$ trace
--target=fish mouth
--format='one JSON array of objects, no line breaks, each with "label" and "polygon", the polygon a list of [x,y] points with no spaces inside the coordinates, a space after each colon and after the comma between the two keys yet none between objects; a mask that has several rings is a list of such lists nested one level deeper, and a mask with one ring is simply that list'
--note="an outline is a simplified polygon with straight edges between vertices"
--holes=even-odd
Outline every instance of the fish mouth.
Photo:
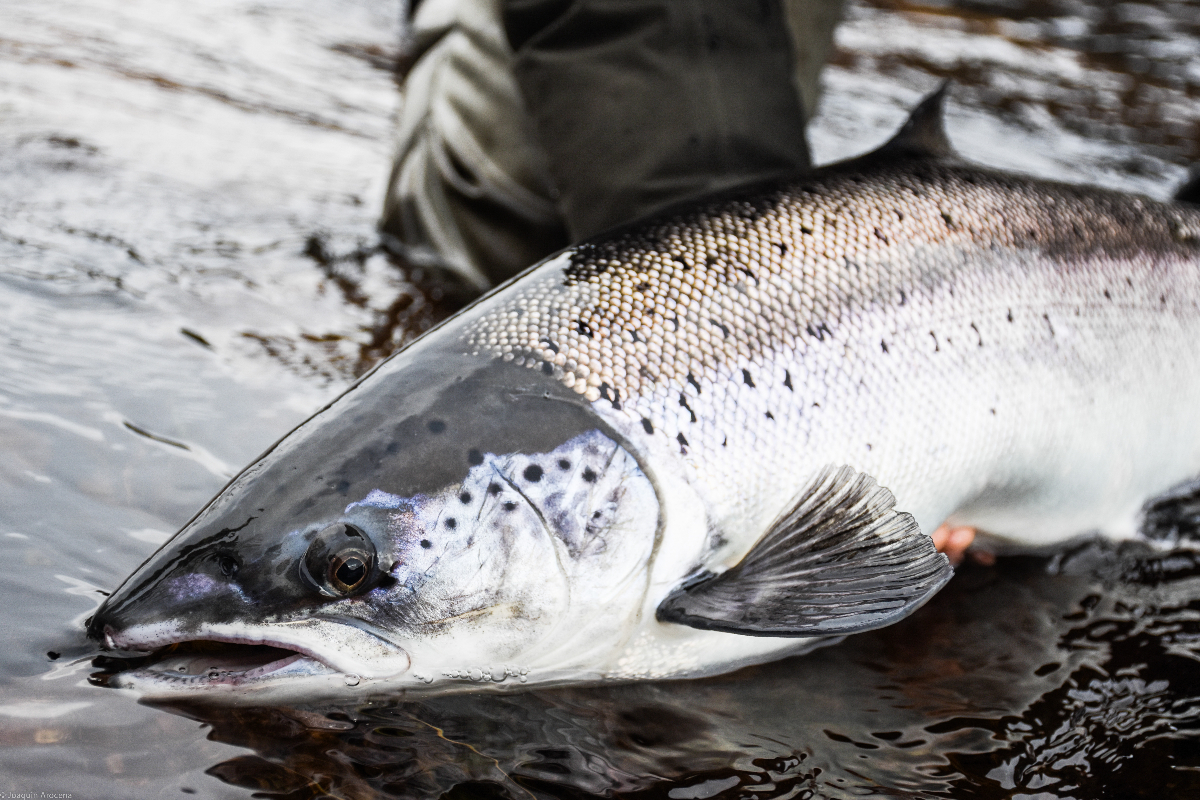
[{"label": "fish mouth", "polygon": [[291,649],[265,644],[250,644],[197,640],[164,646],[147,657],[128,659],[130,670],[121,670],[116,658],[106,660],[105,666],[117,668],[108,685],[118,685],[132,681],[143,683],[149,681],[174,683],[182,687],[222,686],[238,687],[281,675],[277,673],[293,674],[299,671],[309,675],[324,671],[334,675],[335,671],[315,659]]},{"label": "fish mouth", "polygon": [[300,642],[310,630],[268,625],[232,631],[243,626],[212,626],[218,630],[202,630],[185,633],[170,625],[140,626],[121,632],[105,627],[104,644],[114,652],[95,661],[102,671],[93,675],[91,682],[115,688],[132,689],[147,697],[286,694],[344,690],[407,671],[409,662],[406,652],[357,627],[328,622],[319,632],[346,632],[337,641],[334,658]]}]

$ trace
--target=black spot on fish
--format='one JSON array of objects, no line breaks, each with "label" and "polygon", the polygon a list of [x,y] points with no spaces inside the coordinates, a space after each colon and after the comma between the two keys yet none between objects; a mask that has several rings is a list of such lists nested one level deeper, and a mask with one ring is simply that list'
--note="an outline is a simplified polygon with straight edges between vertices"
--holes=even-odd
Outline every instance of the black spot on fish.
[{"label": "black spot on fish", "polygon": [[618,410],[622,409],[619,400],[619,390],[612,388],[605,382],[599,386],[599,393],[602,398],[611,402],[613,409]]},{"label": "black spot on fish", "polygon": [[806,326],[807,333],[815,338],[819,341],[824,341],[826,335],[832,335],[830,330],[825,322],[821,322],[815,328],[811,323]]},{"label": "black spot on fish", "polygon": [[872,446],[870,443],[866,443],[866,448],[869,452],[870,451],[872,450]]},{"label": "black spot on fish", "polygon": [[904,216],[903,212],[895,208],[894,212],[896,215],[899,221],[903,221],[905,217]]},{"label": "black spot on fish", "polygon": [[676,437],[681,449],[682,454],[687,454],[688,441],[681,431]]},{"label": "black spot on fish", "polygon": [[767,411],[764,416],[768,419],[773,420],[775,419],[772,413],[773,412]]},{"label": "black spot on fish", "polygon": [[471,466],[477,466],[482,464],[484,460],[483,456],[479,450],[475,449],[470,449],[467,456],[468,462]]},{"label": "black spot on fish", "polygon": [[543,475],[543,469],[539,466],[535,464],[531,464],[522,472],[525,479],[531,482],[539,482]]},{"label": "black spot on fish", "polygon": [[432,542],[427,539],[422,539],[420,542],[420,546],[425,549],[428,549],[432,547]]},{"label": "black spot on fish", "polygon": [[1043,318],[1047,325],[1048,326],[1051,337],[1055,337],[1055,332],[1052,324],[1047,314],[1043,314]]},{"label": "black spot on fish", "polygon": [[881,349],[884,354],[888,353],[889,351],[888,347],[885,340],[881,340]]},{"label": "black spot on fish", "polygon": [[900,290],[900,300],[899,305],[902,306],[906,304],[907,300],[907,296],[904,290]]},{"label": "black spot on fish", "polygon": [[650,419],[642,417],[642,425],[644,429],[647,434],[653,434],[654,432],[653,425]]},{"label": "black spot on fish", "polygon": [[1011,309],[1008,309],[1007,314],[1007,321],[1010,323],[1014,322],[1014,317],[1012,312]]},{"label": "black spot on fish", "polygon": [[982,336],[978,328],[974,322],[970,323],[970,327],[974,330],[978,337],[978,347],[983,347],[983,343]]},{"label": "black spot on fish", "polygon": [[688,372],[686,380],[696,389],[698,396],[701,392],[701,388],[700,385],[692,373]]},{"label": "black spot on fish", "polygon": [[401,446],[399,442],[394,441],[389,443],[385,449],[385,453],[390,454],[388,455],[395,454],[399,450]]},{"label": "black spot on fish", "polygon": [[540,340],[553,354],[558,354],[560,351],[557,345],[549,339],[544,338]]},{"label": "black spot on fish", "polygon": [[794,390],[789,371],[785,370],[785,379],[783,385],[791,391],[795,391]]},{"label": "black spot on fish", "polygon": [[691,422],[697,422],[697,417],[693,410],[690,407],[685,396],[681,391],[679,398],[679,405],[687,409],[691,417]]},{"label": "black spot on fish", "polygon": [[598,519],[602,516],[602,512],[598,510],[592,513],[592,519]]},{"label": "black spot on fish", "polygon": [[579,333],[588,337],[589,338],[593,338],[593,332],[586,322],[580,319],[577,323],[577,329]]},{"label": "black spot on fish", "polygon": [[710,318],[710,323],[720,329],[726,339],[729,335],[729,329],[723,324],[714,318]]},{"label": "black spot on fish", "polygon": [[446,527],[450,528],[452,530],[457,528],[457,522],[455,518],[448,518],[445,522]]},{"label": "black spot on fish", "polygon": [[495,496],[500,494],[502,490],[501,485],[493,483],[488,486],[488,490],[489,494]]},{"label": "black spot on fish", "polygon": [[502,506],[504,510],[510,512],[516,509],[517,503],[513,501],[505,501]]},{"label": "black spot on fish", "polygon": [[874,235],[879,239],[886,245],[890,244],[888,237],[882,232],[880,228],[876,227],[874,229]]},{"label": "black spot on fish", "polygon": [[742,372],[744,384],[752,388],[755,388],[755,385],[751,375],[748,369],[743,368]]},{"label": "black spot on fish", "polygon": [[996,409],[994,408],[990,408],[992,409],[989,409],[991,415],[995,416],[996,414]]},{"label": "black spot on fish", "polygon": [[638,371],[640,376],[647,379],[653,379],[653,375],[650,372],[645,365],[639,365]]},{"label": "black spot on fish", "polygon": [[935,352],[940,352],[940,348],[936,334],[932,331],[929,331],[930,335],[933,339],[935,346]]},{"label": "black spot on fish", "polygon": [[553,375],[554,367],[552,363],[548,361],[544,361],[542,366],[542,370],[544,374],[549,375]]},{"label": "black spot on fish", "polygon": [[434,434],[439,434],[445,431],[446,427],[446,423],[441,420],[432,420],[427,425],[427,429]]},{"label": "black spot on fish", "polygon": [[727,436],[726,436],[723,438],[722,447],[726,447],[727,445]]},{"label": "black spot on fish", "polygon": [[782,256],[786,255],[788,251],[786,244],[782,243],[773,243],[775,247],[779,249],[781,257]]},{"label": "black spot on fish", "polygon": [[335,489],[336,492],[344,496],[346,495],[350,487],[350,483],[346,480],[342,480],[336,484]]},{"label": "black spot on fish", "polygon": [[1107,289],[1104,290],[1104,295],[1106,299],[1110,300],[1112,299],[1110,291]]},{"label": "black spot on fish", "polygon": [[691,269],[691,265],[681,256],[676,255],[671,257],[673,261],[681,265],[681,268],[686,271]]},{"label": "black spot on fish", "polygon": [[562,470],[569,470],[571,466],[571,462],[565,459],[560,459],[558,462],[558,467]]},{"label": "black spot on fish", "polygon": [[635,288],[636,292],[644,293],[650,290],[651,286],[648,282],[640,282]]},{"label": "black spot on fish", "polygon": [[800,229],[802,233],[808,235],[812,235],[814,232],[812,228],[807,226],[801,225]]},{"label": "black spot on fish", "polygon": [[472,499],[472,495],[468,492],[464,491],[459,495],[459,499],[461,503],[465,504],[469,504]]},{"label": "black spot on fish", "polygon": [[590,467],[585,469],[582,475],[583,480],[590,483],[595,482],[598,476]]},{"label": "black spot on fish", "polygon": [[945,223],[948,228],[954,229],[955,225],[952,216],[947,212],[941,212],[941,216]]},{"label": "black spot on fish", "polygon": [[677,317],[673,317],[667,320],[669,322],[673,325],[673,330],[678,332],[680,325],[679,327],[679,322]]}]

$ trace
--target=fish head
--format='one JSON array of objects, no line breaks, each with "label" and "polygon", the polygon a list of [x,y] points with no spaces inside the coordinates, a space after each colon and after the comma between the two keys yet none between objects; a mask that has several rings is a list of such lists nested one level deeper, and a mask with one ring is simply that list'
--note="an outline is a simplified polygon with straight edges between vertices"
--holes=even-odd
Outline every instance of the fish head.
[{"label": "fish head", "polygon": [[293,432],[237,478],[105,602],[89,624],[89,634],[109,648],[151,653],[146,663],[111,677],[110,683],[150,695],[267,700],[386,687],[430,691],[449,686],[599,679],[640,613],[660,514],[654,484],[631,453],[578,400],[520,373],[492,368],[424,374],[412,365],[383,370]]}]

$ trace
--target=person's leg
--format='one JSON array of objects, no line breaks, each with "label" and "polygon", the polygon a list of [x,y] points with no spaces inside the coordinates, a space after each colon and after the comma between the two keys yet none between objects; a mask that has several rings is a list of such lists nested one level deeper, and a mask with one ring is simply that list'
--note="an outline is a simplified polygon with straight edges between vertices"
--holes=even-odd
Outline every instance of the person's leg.
[{"label": "person's leg", "polygon": [[833,50],[835,28],[841,19],[844,8],[844,0],[783,0],[792,49],[794,84],[800,96],[801,103],[809,120],[815,116],[820,96],[819,75]]},{"label": "person's leg", "polygon": [[397,148],[380,227],[389,246],[414,263],[449,268],[482,291],[568,243],[544,159],[512,74],[511,55],[500,18],[500,0],[424,0],[416,9],[410,26],[415,59],[405,79],[397,133]]},{"label": "person's leg", "polygon": [[[763,177],[805,169],[809,162],[804,132],[806,114],[794,81],[797,61],[789,34],[789,17],[782,1],[734,2],[727,0],[508,0],[504,7],[505,23],[513,49],[515,74],[547,156],[571,239],[578,240],[683,199]],[[828,37],[832,29],[823,22],[820,35]]]},{"label": "person's leg", "polygon": [[411,261],[446,265],[480,287],[508,277],[560,247],[684,198],[762,177],[805,168],[809,161],[803,130],[815,104],[817,80],[842,0],[765,0],[753,3],[722,0],[423,0],[412,22],[418,57],[406,79],[397,150],[381,229]]}]

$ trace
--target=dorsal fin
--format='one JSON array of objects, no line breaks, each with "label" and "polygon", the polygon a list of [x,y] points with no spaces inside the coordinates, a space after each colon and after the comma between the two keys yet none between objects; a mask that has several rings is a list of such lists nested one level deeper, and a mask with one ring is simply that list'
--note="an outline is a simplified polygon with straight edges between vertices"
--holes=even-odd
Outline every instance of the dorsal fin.
[{"label": "dorsal fin", "polygon": [[922,533],[911,515],[894,510],[894,496],[870,477],[846,467],[825,467],[801,494],[790,511],[778,520],[738,564],[720,575],[700,575],[673,591],[658,607],[656,619],[703,629],[750,635],[787,637],[840,635],[882,627],[909,615],[950,579],[952,572],[946,556],[938,553],[930,537]]},{"label": "dorsal fin", "polygon": [[1192,166],[1187,180],[1176,192],[1174,199],[1179,202],[1195,205],[1200,205],[1200,163]]},{"label": "dorsal fin", "polygon": [[945,132],[944,121],[945,100],[951,81],[947,80],[934,92],[920,102],[894,137],[876,152],[939,159],[950,159],[957,158],[957,154],[953,148]]}]

